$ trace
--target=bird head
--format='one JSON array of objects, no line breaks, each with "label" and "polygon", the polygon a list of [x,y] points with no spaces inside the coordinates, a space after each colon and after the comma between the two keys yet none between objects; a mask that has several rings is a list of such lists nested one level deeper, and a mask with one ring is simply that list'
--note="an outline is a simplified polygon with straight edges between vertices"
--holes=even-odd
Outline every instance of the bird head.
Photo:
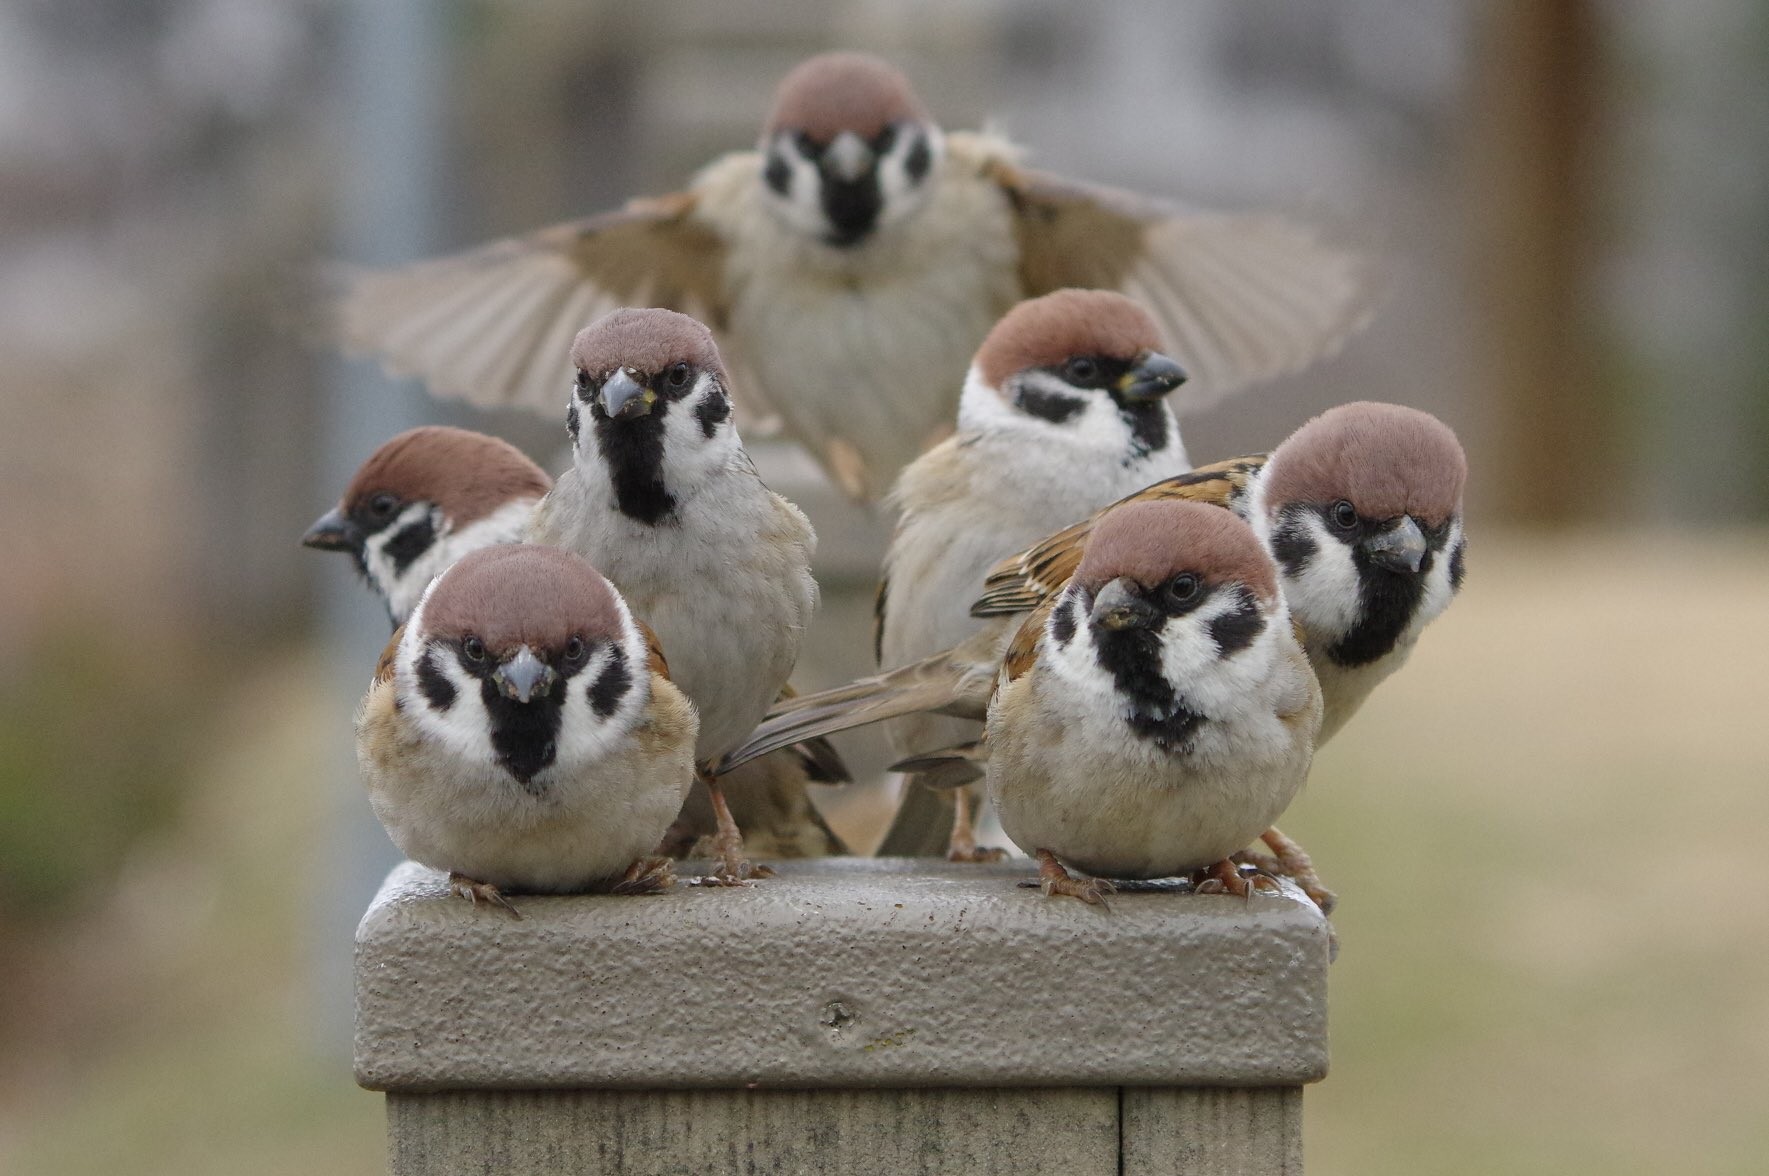
[{"label": "bird head", "polygon": [[402,624],[431,580],[459,556],[478,547],[518,540],[531,508],[551,488],[548,476],[514,446],[486,434],[442,426],[428,426],[405,431],[380,446],[356,471],[337,506],[319,518],[301,538],[305,547],[346,553],[387,607],[394,625]]},{"label": "bird head", "polygon": [[1276,449],[1255,486],[1252,514],[1280,565],[1290,605],[1311,640],[1339,664],[1353,666],[1374,662],[1416,635],[1446,607],[1461,584],[1464,566],[1463,497],[1467,474],[1466,456],[1452,430],[1428,413],[1397,405],[1358,401],[1331,409],[1303,425]]},{"label": "bird head", "polygon": [[944,139],[901,72],[880,59],[866,54],[842,52],[816,56],[798,65],[781,82],[758,145],[763,157],[762,180],[768,205],[790,227],[831,246],[848,249],[869,241],[878,230],[912,215],[926,204],[944,162]]},{"label": "bird head", "polygon": [[729,465],[742,451],[733,420],[728,377],[710,330],[689,316],[662,309],[622,309],[603,317],[577,335],[571,352],[577,378],[567,419],[579,467],[606,480],[621,512],[644,522],[656,523],[671,515],[682,498],[697,491],[713,473]]},{"label": "bird head", "polygon": [[968,431],[998,432],[1029,441],[1046,441],[1064,449],[1100,452],[1129,465],[1158,452],[1168,461],[1185,459],[1179,449],[1179,429],[1165,398],[1187,379],[1182,366],[1161,351],[1160,333],[1150,315],[1134,301],[1116,292],[1064,289],[1016,304],[992,329],[977,352],[960,402],[959,425]]},{"label": "bird head", "polygon": [[1053,669],[1078,692],[1078,705],[1104,704],[1129,725],[1132,733],[1167,750],[1184,751],[1202,722],[1231,717],[1250,697],[1249,685],[1267,676],[1276,655],[1275,634],[1289,621],[1272,560],[1247,524],[1229,511],[1198,503],[1170,500],[1126,503],[1107,512],[1095,527],[1081,561],[1046,621],[1046,646]]},{"label": "bird head", "polygon": [[599,758],[639,721],[649,690],[645,641],[616,590],[583,559],[562,549],[513,543],[471,552],[436,579],[414,612],[401,641],[397,673],[401,702],[421,728],[462,757],[494,763],[526,788],[537,789],[536,779],[556,763],[581,764]]}]

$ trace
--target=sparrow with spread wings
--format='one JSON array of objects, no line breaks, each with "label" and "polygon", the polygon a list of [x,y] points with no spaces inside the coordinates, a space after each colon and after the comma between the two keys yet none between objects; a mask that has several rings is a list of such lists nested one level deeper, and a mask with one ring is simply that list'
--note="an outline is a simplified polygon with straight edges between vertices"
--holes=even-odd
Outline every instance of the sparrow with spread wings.
[{"label": "sparrow with spread wings", "polygon": [[731,153],[707,165],[685,190],[440,259],[348,277],[334,307],[336,331],[348,349],[378,356],[393,373],[418,375],[439,395],[556,414],[571,392],[570,341],[585,325],[619,306],[656,306],[684,311],[711,326],[751,403],[740,406],[747,421],[777,420],[854,497],[868,501],[886,490],[899,470],[952,427],[956,380],[994,321],[1020,300],[1070,286],[1120,290],[1150,309],[1190,376],[1185,407],[1194,409],[1242,385],[1294,371],[1337,349],[1368,317],[1367,279],[1362,262],[1285,218],[1189,209],[1029,170],[1013,145],[988,133],[942,132],[899,71],[869,55],[835,52],[805,61],[782,81],[756,150]]}]

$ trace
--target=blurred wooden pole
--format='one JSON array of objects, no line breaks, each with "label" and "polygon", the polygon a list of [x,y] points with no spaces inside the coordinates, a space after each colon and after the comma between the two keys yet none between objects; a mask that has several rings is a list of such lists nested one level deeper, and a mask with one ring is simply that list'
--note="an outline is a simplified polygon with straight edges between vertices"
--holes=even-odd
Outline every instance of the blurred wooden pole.
[{"label": "blurred wooden pole", "polygon": [[1591,516],[1601,509],[1598,474],[1608,466],[1616,438],[1615,399],[1599,380],[1590,311],[1595,193],[1595,110],[1600,62],[1598,20],[1592,0],[1493,0],[1483,7],[1477,38],[1469,192],[1473,222],[1477,363],[1469,383],[1489,390],[1494,406],[1496,467],[1482,472],[1492,500],[1507,519],[1538,524],[1564,523]]}]

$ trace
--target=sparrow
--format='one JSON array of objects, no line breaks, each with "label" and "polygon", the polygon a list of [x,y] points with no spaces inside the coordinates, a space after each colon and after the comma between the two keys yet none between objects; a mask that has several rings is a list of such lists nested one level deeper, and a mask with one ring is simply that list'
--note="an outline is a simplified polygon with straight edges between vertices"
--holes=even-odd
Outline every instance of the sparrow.
[{"label": "sparrow", "polygon": [[432,580],[467,553],[483,547],[520,541],[533,509],[552,485],[549,476],[515,447],[498,438],[459,428],[427,426],[404,431],[379,447],[355,472],[338,505],[310,526],[300,542],[311,548],[348,553],[369,586],[384,601],[393,625],[403,624]]},{"label": "sparrow", "polygon": [[1198,408],[1243,385],[1293,371],[1337,350],[1369,317],[1364,263],[1285,218],[1192,209],[1028,170],[1014,145],[990,133],[942,132],[900,71],[874,56],[843,52],[805,60],[781,81],[755,150],[731,153],[707,165],[683,191],[407,267],[347,275],[331,308],[334,332],[348,351],[378,356],[391,373],[421,376],[433,392],[488,406],[517,405],[550,413],[569,373],[562,361],[570,338],[586,322],[621,305],[667,306],[711,323],[743,383],[745,420],[779,422],[855,499],[873,500],[901,468],[951,428],[952,383],[997,319],[1018,301],[1070,286],[1119,289],[1149,307],[1194,378],[1186,405]]},{"label": "sparrow", "polygon": [[597,889],[643,894],[673,885],[668,860],[649,856],[689,792],[698,722],[693,706],[671,681],[663,655],[607,580],[580,557],[556,549],[516,543],[483,548],[463,557],[432,583],[385,651],[357,719],[358,759],[374,811],[397,846],[416,861],[448,872],[453,893],[498,905],[520,918],[505,892],[563,893]]},{"label": "sparrow", "polygon": [[[1023,621],[1002,667],[986,718],[987,783],[1006,835],[1037,861],[1044,892],[1102,904],[1113,879],[1144,879],[1193,873],[1196,888],[1246,894],[1250,885],[1231,858],[1273,825],[1306,780],[1322,713],[1321,691],[1292,629],[1274,563],[1251,529],[1231,513],[1180,500],[1118,505],[1099,521],[1076,572],[1061,592]],[[1075,879],[1064,866],[1080,868],[1093,878]]]},{"label": "sparrow", "polygon": [[[316,521],[301,540],[307,547],[349,553],[368,585],[384,603],[395,626],[404,623],[431,580],[469,552],[490,545],[520,542],[534,508],[552,486],[550,476],[513,446],[494,436],[457,428],[428,426],[403,432],[379,447],[356,472],[337,507]],[[844,783],[850,778],[845,765],[827,742],[789,748],[740,770],[736,777],[734,816],[749,833],[757,852],[791,858],[846,853],[846,848],[815,809],[806,785]],[[714,828],[704,789],[696,789],[665,846],[684,854]]]},{"label": "sparrow", "polygon": [[[1321,693],[1293,629],[1273,561],[1249,526],[1229,511],[1180,500],[1151,500],[1113,506],[1097,523],[1069,580],[1020,621],[1003,655],[975,635],[951,651],[843,688],[796,700],[802,706],[769,719],[730,760],[737,763],[778,741],[921,711],[985,719],[981,743],[913,757],[897,766],[937,774],[956,766],[944,782],[955,783],[982,772],[1009,838],[1038,861],[1044,892],[1102,904],[1113,880],[1192,874],[1200,889],[1247,894],[1248,884],[1231,858],[1270,827],[1305,781],[1322,712]],[[1097,877],[1076,880],[1064,866],[1076,867]]]},{"label": "sparrow", "polygon": [[[1049,533],[1052,522],[1080,518],[1147,484],[1191,468],[1167,396],[1187,378],[1182,366],[1161,352],[1160,330],[1147,311],[1117,292],[1064,289],[1018,304],[991,330],[969,366],[959,398],[957,432],[905,467],[887,501],[899,512],[876,603],[876,648],[881,669],[896,669],[955,646],[985,626],[993,629],[1003,650],[1017,624],[1008,618],[980,621],[967,611],[996,561]],[[971,826],[968,791],[919,788],[911,777],[880,854],[913,856],[944,851],[951,860],[985,860],[1001,852],[978,849]],[[982,732],[979,724],[919,714],[889,724],[890,739],[899,756],[973,740]]]},{"label": "sparrow", "polygon": [[674,679],[700,712],[696,753],[716,821],[717,870],[704,881],[735,885],[750,876],[739,831],[710,767],[748,734],[785,686],[819,596],[809,568],[816,537],[801,511],[763,484],[744,450],[733,419],[731,383],[710,330],[690,317],[664,309],[620,309],[579,332],[570,348],[576,376],[567,416],[574,462],[532,514],[529,541],[563,547],[591,559],[672,653]]},{"label": "sparrow", "polygon": [[[1279,565],[1283,590],[1325,697],[1325,714],[1318,742],[1324,743],[1344,727],[1376,686],[1406,663],[1426,627],[1446,609],[1464,582],[1466,558],[1463,507],[1467,460],[1454,431],[1427,412],[1392,404],[1356,402],[1332,408],[1302,425],[1270,454],[1232,459],[1153,484],[1124,501],[1192,500],[1227,507],[1248,521]],[[985,592],[971,610],[977,616],[1023,613],[1062,589],[1080,564],[1101,512],[1000,563],[987,577]]]}]

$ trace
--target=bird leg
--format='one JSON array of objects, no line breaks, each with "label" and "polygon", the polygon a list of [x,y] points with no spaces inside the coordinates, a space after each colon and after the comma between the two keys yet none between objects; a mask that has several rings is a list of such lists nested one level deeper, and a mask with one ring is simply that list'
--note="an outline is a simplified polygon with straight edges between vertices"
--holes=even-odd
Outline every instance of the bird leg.
[{"label": "bird leg", "polygon": [[521,920],[523,916],[495,885],[473,879],[457,872],[450,872],[448,879],[451,895],[467,898],[475,907],[481,900],[502,908],[514,919]]},{"label": "bird leg", "polygon": [[662,893],[673,887],[676,881],[670,860],[664,857],[643,857],[636,860],[628,867],[620,881],[614,884],[610,892],[617,895],[637,895]]},{"label": "bird leg", "polygon": [[1049,850],[1039,849],[1034,852],[1039,868],[1039,887],[1046,896],[1066,895],[1078,898],[1085,903],[1106,908],[1106,896],[1115,892],[1115,887],[1108,881],[1096,878],[1080,879],[1073,877]]},{"label": "bird leg", "polygon": [[947,855],[947,861],[969,863],[985,863],[1005,860],[1008,855],[1005,849],[994,847],[981,847],[977,845],[972,817],[969,789],[961,787],[954,791],[955,808]]},{"label": "bird leg", "polygon": [[1288,877],[1297,883],[1324,914],[1331,915],[1338,902],[1336,894],[1326,887],[1314,869],[1310,856],[1301,845],[1274,827],[1261,834],[1261,841],[1273,851],[1273,857],[1249,853],[1236,855],[1236,860],[1252,864],[1263,872]]},{"label": "bird leg", "polygon": [[738,886],[747,884],[751,880],[772,876],[774,872],[768,865],[754,866],[743,858],[743,836],[732,815],[717,779],[709,772],[703,770],[699,774],[702,781],[706,784],[715,816],[716,830],[713,841],[715,868],[712,873],[694,880],[694,884],[705,886]]}]

